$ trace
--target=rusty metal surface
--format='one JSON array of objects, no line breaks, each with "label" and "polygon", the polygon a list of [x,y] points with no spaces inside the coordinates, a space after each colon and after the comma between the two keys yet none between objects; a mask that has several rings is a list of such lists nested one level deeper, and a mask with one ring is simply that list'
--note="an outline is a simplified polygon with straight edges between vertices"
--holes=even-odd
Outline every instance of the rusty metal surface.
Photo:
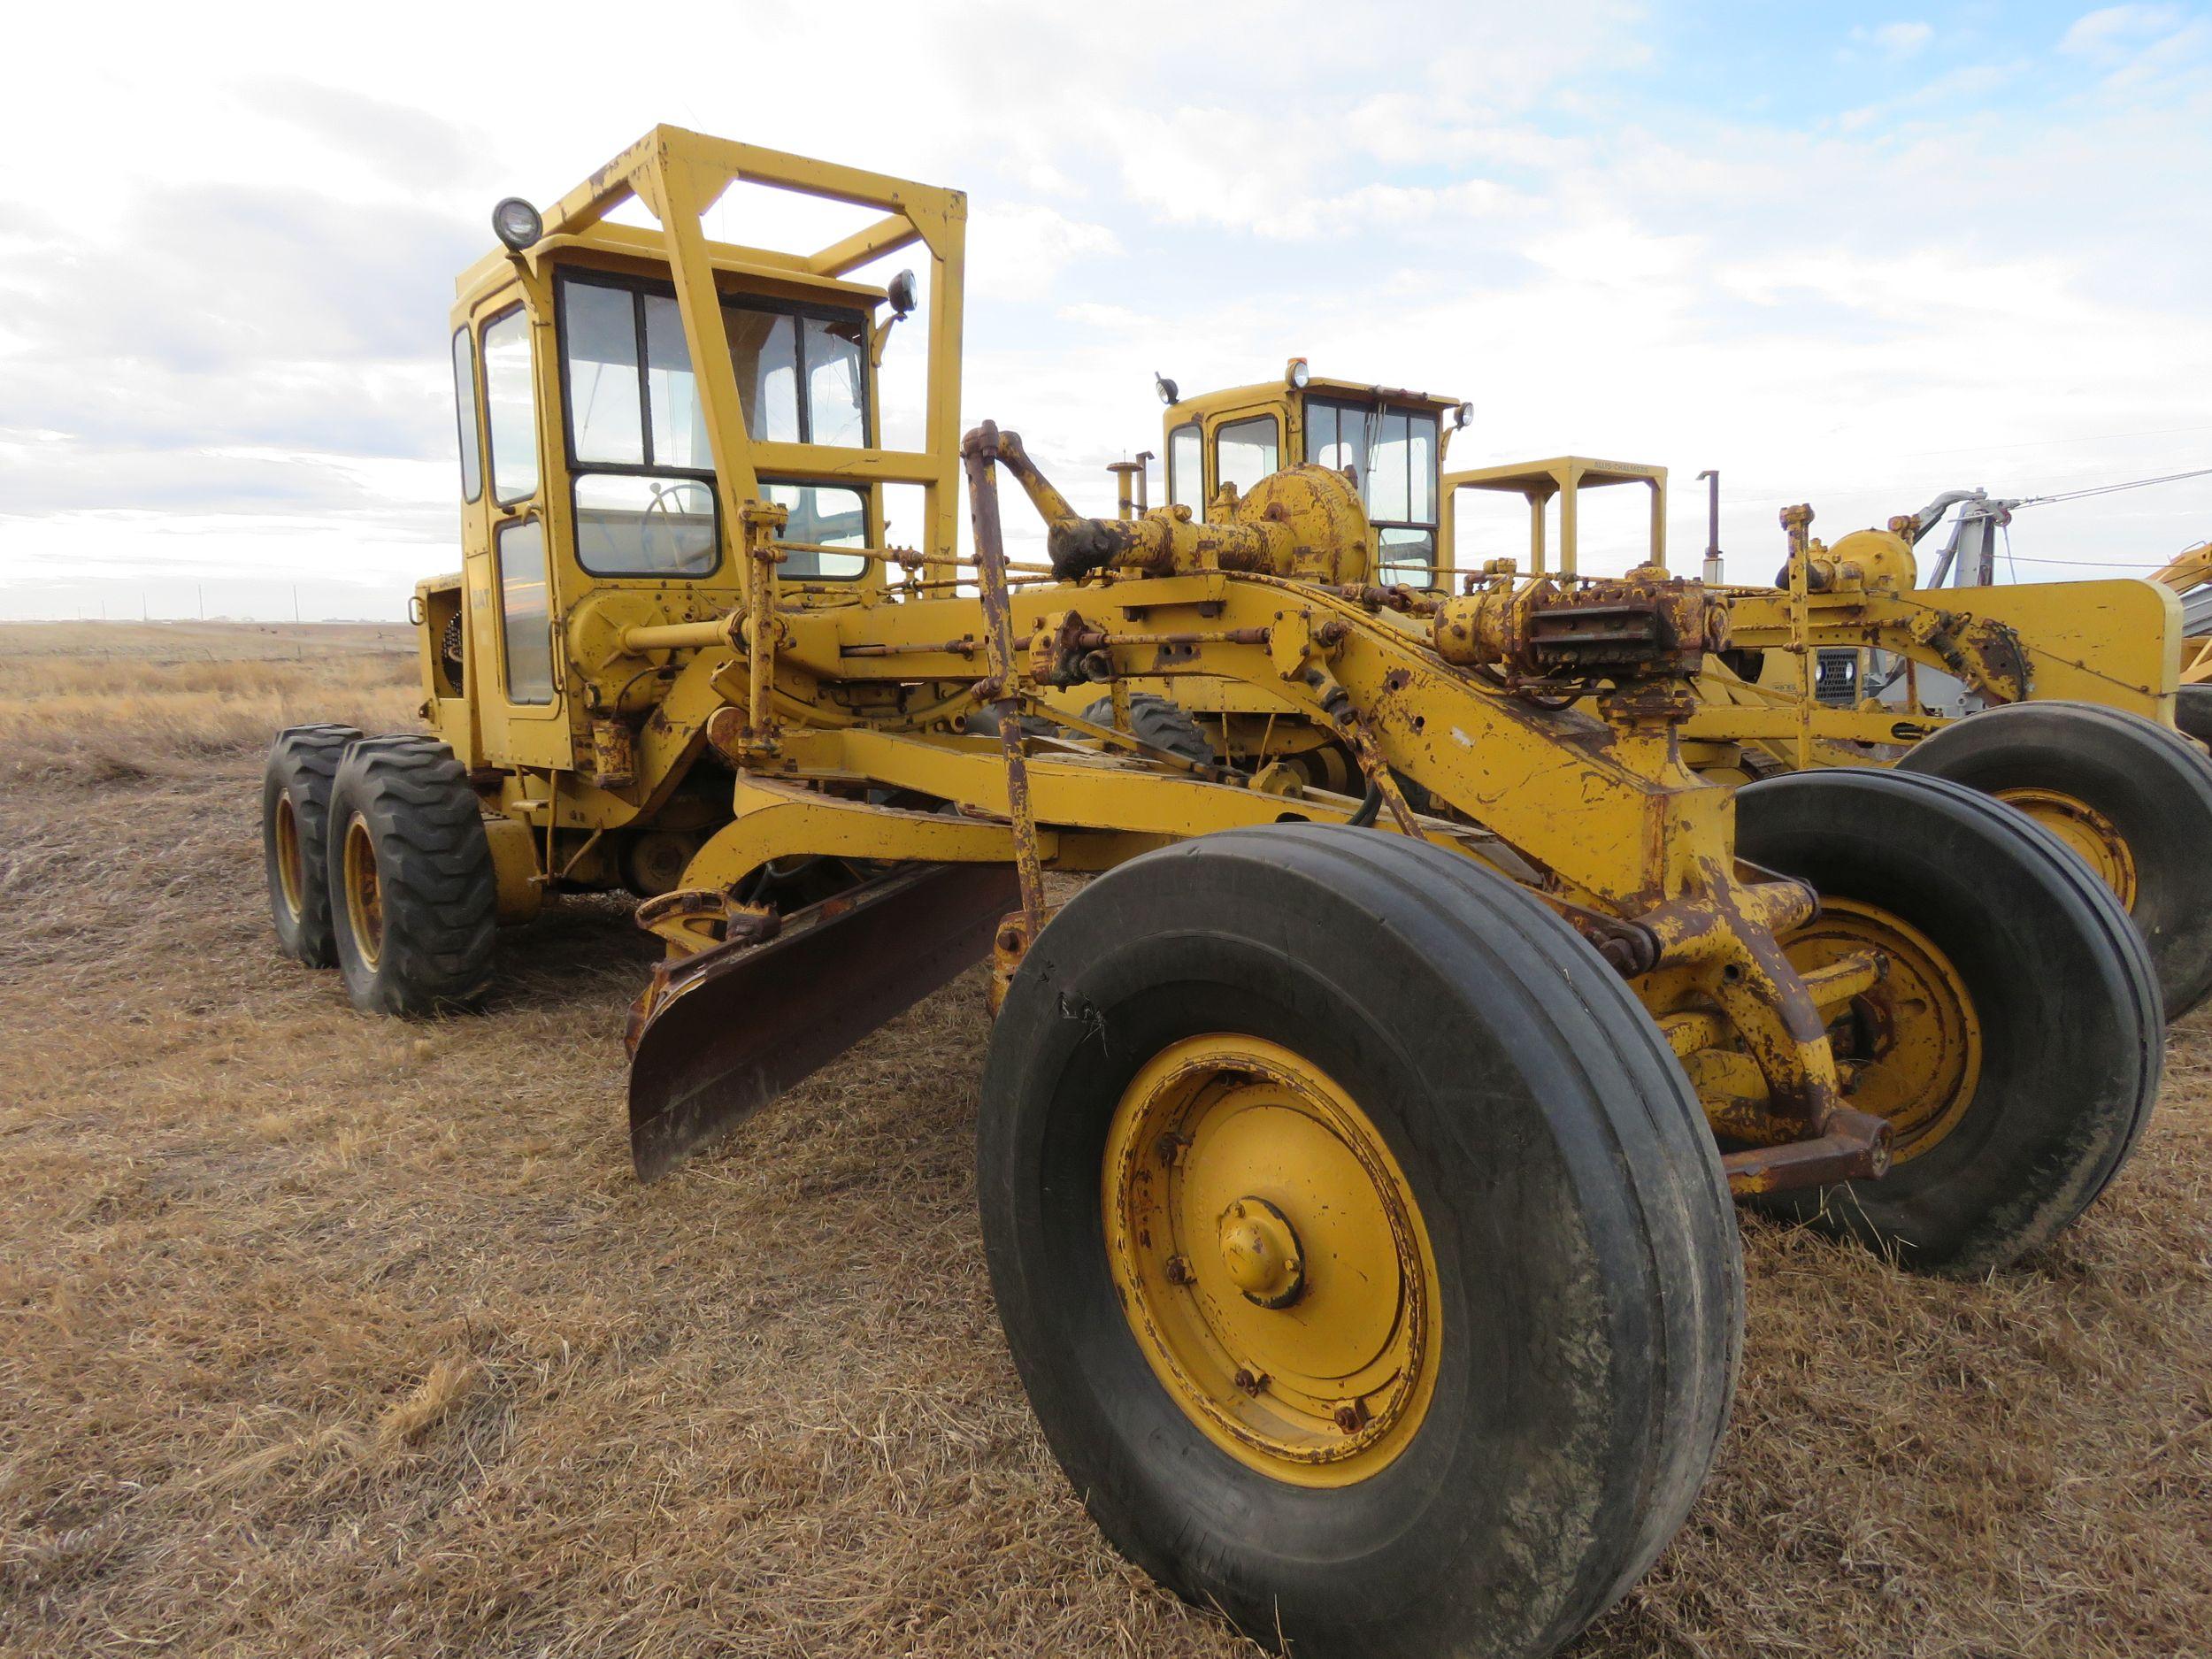
[{"label": "rusty metal surface", "polygon": [[1809,1187],[1831,1186],[1858,1179],[1878,1179],[1888,1171],[1891,1159],[1891,1128],[1883,1119],[1848,1109],[1839,1109],[1829,1114],[1823,1133],[1811,1139],[1729,1153],[1721,1159],[1732,1194],[1740,1197]]},{"label": "rusty metal surface", "polygon": [[1016,892],[1010,871],[998,864],[955,864],[896,872],[785,918],[780,932],[765,942],[736,941],[659,968],[633,1020],[629,1109],[634,1163],[641,1180],[657,1179],[695,1151],[728,1133],[746,1117],[828,1063],[901,1011],[985,957]]},{"label": "rusty metal surface", "polygon": [[1024,943],[1033,941],[1043,925],[1044,896],[1035,814],[1032,804],[1016,691],[1017,676],[1011,613],[995,468],[1001,447],[999,430],[988,420],[964,439],[962,455],[969,485],[979,593],[995,710],[1007,772],[1007,794],[1021,905]]},{"label": "rusty metal surface", "polygon": [[1704,652],[1725,647],[1728,637],[1727,601],[1699,583],[1647,565],[1620,578],[1586,580],[1563,585],[1548,576],[1519,584],[1506,577],[1464,595],[1443,599],[1432,611],[1432,641],[1440,656],[1456,665],[1494,668],[1513,685],[1688,677],[1699,672]]}]

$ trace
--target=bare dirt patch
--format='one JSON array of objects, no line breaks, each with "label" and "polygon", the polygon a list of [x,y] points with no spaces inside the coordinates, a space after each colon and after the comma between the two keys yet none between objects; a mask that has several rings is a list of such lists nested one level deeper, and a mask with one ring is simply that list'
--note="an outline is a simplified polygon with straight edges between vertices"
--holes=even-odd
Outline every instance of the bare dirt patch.
[{"label": "bare dirt patch", "polygon": [[[0,1649],[12,1654],[1230,1655],[1254,1650],[1126,1568],[1096,1537],[1035,1434],[995,1327],[976,1236],[968,1137],[987,1018],[972,979],[930,1000],[749,1125],[730,1149],[649,1190],[632,1181],[622,1125],[621,1014],[651,955],[618,903],[567,903],[504,942],[497,992],[482,1017],[411,1026],[354,1015],[335,980],[278,959],[266,920],[255,816],[261,744],[286,719],[404,726],[416,697],[397,630],[361,642],[309,632],[142,642],[0,629]],[[1583,1655],[2167,1655],[2205,1651],[2212,1584],[2212,1018],[2172,1039],[2166,1100],[2143,1149],[2083,1226],[2025,1268],[1978,1286],[1924,1282],[1805,1234],[1751,1223],[1748,1361],[1722,1467],[1658,1570],[1577,1647]]]}]

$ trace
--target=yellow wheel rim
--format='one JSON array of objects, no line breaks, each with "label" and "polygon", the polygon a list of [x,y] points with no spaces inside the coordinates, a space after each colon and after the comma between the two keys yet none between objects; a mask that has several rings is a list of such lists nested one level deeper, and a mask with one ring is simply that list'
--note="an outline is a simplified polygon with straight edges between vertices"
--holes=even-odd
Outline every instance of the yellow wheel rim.
[{"label": "yellow wheel rim", "polygon": [[373,838],[365,819],[357,815],[349,820],[344,841],[342,872],[349,928],[362,964],[374,970],[380,958],[382,935],[380,890]]},{"label": "yellow wheel rim", "polygon": [[2137,871],[2130,848],[2109,818],[2074,796],[2055,790],[2024,787],[1997,791],[1996,797],[2024,811],[2076,852],[2131,911],[2137,895]]},{"label": "yellow wheel rim", "polygon": [[1438,1376],[1440,1300],[1433,1253],[1408,1182],[1375,1126],[1338,1084],[1287,1048],[1250,1036],[1216,1033],[1186,1039],[1160,1052],[1127,1087],[1110,1125],[1102,1178],[1108,1260],[1125,1317],[1152,1370],[1175,1402],[1214,1443],[1253,1469],[1293,1485],[1340,1487],[1371,1477],[1401,1454],[1420,1426]]},{"label": "yellow wheel rim", "polygon": [[304,910],[304,876],[297,819],[288,794],[280,794],[276,803],[274,826],[277,866],[280,895],[288,915],[297,921]]},{"label": "yellow wheel rim", "polygon": [[1886,910],[1853,901],[1824,898],[1817,919],[1784,941],[1786,953],[1801,974],[1873,949],[1886,958],[1886,972],[1872,988],[1840,1006],[1822,1010],[1834,1036],[1839,1061],[1847,1069],[1849,1105],[1889,1121],[1894,1136],[1893,1167],[1931,1150],[1958,1125],[1973,1099],[1981,1064],[1981,1033],[1971,999],[1950,959],[1920,932]]}]

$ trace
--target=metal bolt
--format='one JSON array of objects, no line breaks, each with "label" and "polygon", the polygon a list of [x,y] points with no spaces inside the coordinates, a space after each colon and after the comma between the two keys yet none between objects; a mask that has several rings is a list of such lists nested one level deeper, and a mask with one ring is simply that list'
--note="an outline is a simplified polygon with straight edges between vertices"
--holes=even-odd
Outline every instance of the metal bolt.
[{"label": "metal bolt", "polygon": [[1190,1137],[1179,1132],[1170,1131],[1161,1134],[1156,1143],[1156,1155],[1164,1164],[1172,1167],[1179,1159],[1182,1154],[1191,1144]]},{"label": "metal bolt", "polygon": [[1247,1367],[1239,1367],[1232,1380],[1239,1389],[1250,1395],[1256,1396],[1266,1385],[1268,1379],[1264,1372],[1256,1372]]},{"label": "metal bolt", "polygon": [[1344,1433],[1350,1434],[1358,1432],[1368,1422],[1368,1415],[1363,1400],[1354,1400],[1339,1405],[1333,1414],[1334,1422]]},{"label": "metal bolt", "polygon": [[1171,1255],[1164,1263],[1164,1271],[1169,1282],[1178,1285],[1186,1285],[1193,1281],[1194,1275],[1187,1259],[1180,1255]]}]

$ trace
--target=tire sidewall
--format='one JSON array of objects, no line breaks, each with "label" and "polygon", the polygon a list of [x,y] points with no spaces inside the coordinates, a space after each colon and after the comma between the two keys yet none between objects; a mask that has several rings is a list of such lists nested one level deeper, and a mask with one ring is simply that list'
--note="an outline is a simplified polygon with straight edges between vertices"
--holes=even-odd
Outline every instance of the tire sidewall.
[{"label": "tire sidewall", "polygon": [[[265,768],[261,805],[262,841],[273,926],[283,955],[311,967],[327,968],[337,962],[328,866],[326,819],[334,779],[317,771],[303,750],[338,751],[359,734],[346,733],[333,737],[311,729],[279,734]],[[294,917],[284,897],[277,826],[278,805],[289,802],[298,843],[301,900],[300,915]]]},{"label": "tire sidewall", "polygon": [[2101,1190],[2132,1141],[2157,1080],[2155,1000],[2147,963],[2113,897],[2073,855],[2014,809],[1946,780],[1908,773],[1847,770],[1795,773],[1740,790],[1738,850],[1748,861],[1810,881],[1824,900],[1853,899],[1887,911],[1925,935],[1957,972],[1980,1026],[1980,1073],[1967,1111],[1940,1141],[1879,1179],[1842,1189],[1779,1194],[1761,1206],[1839,1226],[1923,1266],[1979,1272],[2048,1240]]},{"label": "tire sidewall", "polygon": [[2212,995],[2212,760],[2171,730],[2135,715],[2094,704],[2048,702],[2011,704],[1969,716],[1916,746],[1900,764],[1906,772],[1944,778],[1988,794],[2013,788],[2040,788],[2069,795],[2103,814],[2127,844],[2135,867],[2136,890],[2130,918],[2153,950],[2169,1018],[2179,1018]]},{"label": "tire sidewall", "polygon": [[396,1012],[384,972],[392,959],[388,937],[373,967],[361,956],[354,935],[344,873],[345,844],[352,825],[357,818],[366,824],[379,859],[380,877],[383,849],[377,842],[376,827],[363,800],[362,778],[349,758],[339,770],[331,796],[326,847],[326,862],[336,963],[353,1003],[365,1011]]},{"label": "tire sidewall", "polygon": [[[1110,1533],[1139,1563],[1187,1597],[1214,1601],[1250,1632],[1280,1629],[1345,1648],[1422,1652],[1423,1633],[1489,1630],[1498,1653],[1547,1649],[1617,1594],[1621,1566],[1593,1559],[1588,1540],[1630,1525],[1619,1469],[1640,1428],[1620,1419],[1619,1402],[1652,1342],[1652,1285],[1639,1278],[1615,1218],[1593,1194],[1617,1182],[1601,1144],[1562,1141],[1537,1096],[1587,1091],[1571,1057],[1465,1022],[1466,992],[1444,986],[1409,944],[1369,958],[1332,939],[1350,919],[1323,903],[1287,911],[1257,882],[1137,881],[1127,865],[1091,894],[1112,926],[1053,923],[1015,980],[987,1063],[979,1154],[987,1258],[1010,1340],[1038,1414],[1070,1477]],[[1225,1030],[1279,1042],[1323,1071],[1359,1104],[1395,1156],[1424,1220],[1439,1270],[1440,1372],[1420,1431],[1396,1460],[1355,1486],[1317,1490],[1271,1480],[1215,1446],[1159,1385],[1121,1313],[1102,1240],[1100,1183],[1107,1125],[1129,1080],[1147,1060],[1179,1038]],[[1480,994],[1495,1009],[1523,996],[1503,974]],[[1418,1053],[1405,1035],[1458,1032]]]}]

